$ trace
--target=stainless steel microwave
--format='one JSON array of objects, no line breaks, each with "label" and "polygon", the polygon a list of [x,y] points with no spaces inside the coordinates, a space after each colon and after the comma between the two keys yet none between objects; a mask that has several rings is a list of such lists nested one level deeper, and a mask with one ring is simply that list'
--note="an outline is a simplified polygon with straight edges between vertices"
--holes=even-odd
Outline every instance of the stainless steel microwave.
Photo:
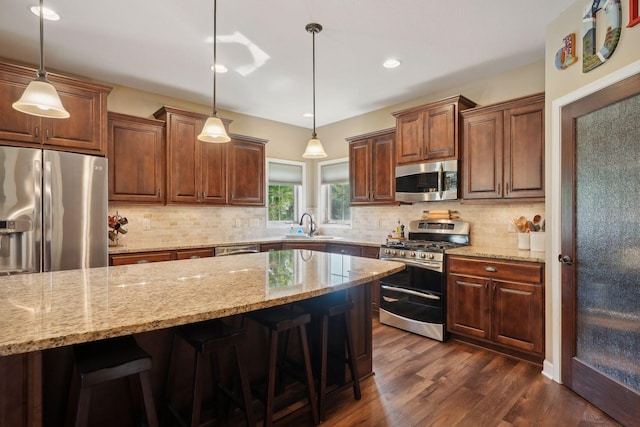
[{"label": "stainless steel microwave", "polygon": [[403,202],[438,201],[443,200],[455,200],[459,198],[458,172],[458,160],[449,160],[447,161],[427,162],[418,164],[402,165],[396,167],[396,200]]}]

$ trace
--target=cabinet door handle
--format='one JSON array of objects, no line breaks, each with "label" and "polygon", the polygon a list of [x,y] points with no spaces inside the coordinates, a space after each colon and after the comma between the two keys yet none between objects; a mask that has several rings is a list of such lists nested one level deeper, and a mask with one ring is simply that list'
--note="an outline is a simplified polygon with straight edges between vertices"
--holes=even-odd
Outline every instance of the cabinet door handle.
[{"label": "cabinet door handle", "polygon": [[49,137],[49,128],[46,128],[45,133],[45,139],[47,139],[48,141]]},{"label": "cabinet door handle", "polygon": [[35,138],[38,139],[39,137],[39,128],[37,125],[35,128]]},{"label": "cabinet door handle", "polygon": [[207,195],[207,193],[205,192],[203,192],[203,199],[206,199]]},{"label": "cabinet door handle", "polygon": [[499,181],[497,187],[498,192],[498,196],[502,195],[501,194],[501,184]]},{"label": "cabinet door handle", "polygon": [[197,201],[200,201],[201,199],[201,194],[198,190],[197,195]]},{"label": "cabinet door handle", "polygon": [[507,182],[506,185],[506,190],[505,194],[509,194],[509,182]]},{"label": "cabinet door handle", "polygon": [[494,281],[493,286],[493,290],[495,294],[496,288],[496,284]]},{"label": "cabinet door handle", "polygon": [[157,191],[157,197],[160,198],[161,197],[161,193],[159,188]]},{"label": "cabinet door handle", "polygon": [[490,272],[497,272],[497,269],[495,267],[491,266],[485,266],[484,269],[485,271]]}]

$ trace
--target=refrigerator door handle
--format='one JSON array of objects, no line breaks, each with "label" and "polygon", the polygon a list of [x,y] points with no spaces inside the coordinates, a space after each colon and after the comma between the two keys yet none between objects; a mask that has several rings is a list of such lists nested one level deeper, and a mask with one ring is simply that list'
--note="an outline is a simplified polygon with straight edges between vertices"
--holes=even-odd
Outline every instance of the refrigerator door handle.
[{"label": "refrigerator door handle", "polygon": [[33,219],[34,227],[33,239],[34,243],[34,252],[35,258],[33,267],[35,272],[40,272],[42,264],[42,215],[40,207],[41,207],[42,195],[41,191],[42,189],[42,164],[41,160],[34,160],[34,195],[35,197]]},{"label": "refrigerator door handle", "polygon": [[45,161],[43,187],[45,203],[43,205],[43,227],[44,231],[43,236],[43,249],[44,255],[43,272],[51,271],[51,261],[52,239],[52,208],[51,167],[51,161]]}]

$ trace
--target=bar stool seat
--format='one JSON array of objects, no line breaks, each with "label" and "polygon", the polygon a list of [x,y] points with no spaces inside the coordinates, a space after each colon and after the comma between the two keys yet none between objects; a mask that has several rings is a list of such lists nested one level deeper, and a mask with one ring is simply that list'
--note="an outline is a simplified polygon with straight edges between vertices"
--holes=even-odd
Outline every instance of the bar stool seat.
[{"label": "bar stool seat", "polygon": [[[317,408],[317,402],[313,380],[313,376],[306,330],[306,326],[311,320],[310,313],[297,313],[288,308],[279,306],[247,313],[245,316],[270,330],[267,380],[266,391],[261,397],[265,404],[263,426],[268,427],[273,426],[274,421],[275,403],[276,379],[282,378],[282,374],[286,372],[299,381],[305,383],[307,390],[307,397],[310,408],[313,425],[319,424]],[[300,349],[303,359],[304,374],[300,376],[292,374],[292,370],[287,369],[288,336],[290,331],[296,331],[300,345]],[[279,353],[279,337],[281,333],[285,333],[284,351]]]},{"label": "bar stool seat", "polygon": [[[165,393],[167,404],[170,410],[183,426],[188,424],[170,402],[170,395],[177,368],[174,358],[176,347],[175,339],[180,338],[190,346],[195,352],[193,376],[194,381],[190,419],[190,425],[194,427],[208,423],[212,420],[201,421],[203,397],[203,373],[204,363],[206,358],[218,357],[218,360],[211,359],[212,378],[215,389],[221,392],[244,412],[247,425],[253,427],[255,423],[252,408],[252,400],[247,365],[244,356],[243,347],[247,337],[246,330],[228,327],[223,321],[217,319],[209,321],[186,325],[176,329],[169,368]],[[229,349],[233,349],[236,367],[235,375],[239,376],[241,397],[236,396],[234,389],[230,389],[221,383],[217,365],[221,352]]]},{"label": "bar stool seat", "polygon": [[97,385],[117,379],[137,374],[139,378],[147,423],[151,427],[158,427],[158,421],[152,393],[149,371],[152,367],[152,357],[138,346],[132,335],[99,341],[74,345],[75,361],[71,392],[79,395],[74,412],[74,400],[70,396],[67,417],[67,425],[82,426],[88,425],[92,388]]},{"label": "bar stool seat", "polygon": [[318,326],[320,330],[320,358],[318,393],[318,404],[320,421],[324,421],[326,417],[325,404],[327,393],[327,379],[329,348],[329,324],[330,318],[335,318],[342,326],[346,348],[346,357],[342,346],[341,354],[331,355],[348,366],[352,378],[345,385],[351,383],[355,400],[361,400],[360,382],[357,370],[355,352],[350,320],[350,312],[353,307],[353,301],[336,300],[332,295],[297,302],[296,304],[312,315],[312,323]]}]

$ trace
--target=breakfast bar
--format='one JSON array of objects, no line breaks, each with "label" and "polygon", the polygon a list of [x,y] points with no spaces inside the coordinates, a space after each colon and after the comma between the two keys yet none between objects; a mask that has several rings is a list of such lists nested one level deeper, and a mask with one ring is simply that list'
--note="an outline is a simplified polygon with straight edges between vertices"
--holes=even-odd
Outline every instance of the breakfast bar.
[{"label": "breakfast bar", "polygon": [[[216,318],[229,318],[256,310],[295,302],[337,292],[346,292],[355,305],[353,317],[355,340],[369,347],[368,365],[358,366],[360,376],[371,371],[371,307],[369,283],[403,269],[402,263],[305,250],[285,250],[272,252],[90,269],[2,277],[0,285],[0,376],[2,394],[0,403],[7,425],[43,425],[43,417],[60,417],[64,412],[64,390],[51,391],[64,375],[55,376],[55,368],[66,365],[62,361],[70,345],[120,336],[136,334],[148,351],[158,358],[158,379],[164,375],[162,364],[166,363],[167,331],[178,326]],[[161,395],[162,380],[154,382],[154,394]]]}]

